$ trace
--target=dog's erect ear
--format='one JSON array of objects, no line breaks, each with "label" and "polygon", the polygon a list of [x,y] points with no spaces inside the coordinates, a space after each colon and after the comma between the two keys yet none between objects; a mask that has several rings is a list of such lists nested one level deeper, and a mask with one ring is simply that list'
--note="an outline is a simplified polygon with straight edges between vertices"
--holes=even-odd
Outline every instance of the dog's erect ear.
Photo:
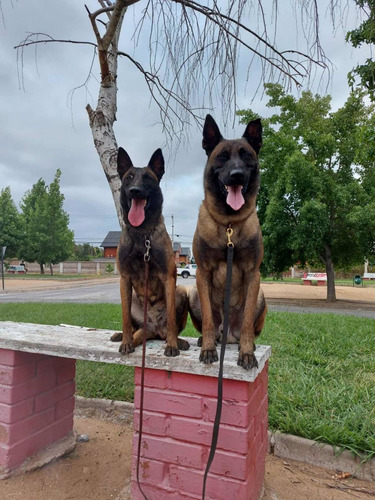
[{"label": "dog's erect ear", "polygon": [[209,113],[206,117],[204,126],[203,131],[203,135],[202,146],[206,153],[208,157],[217,145],[223,138],[217,125],[215,121]]},{"label": "dog's erect ear", "polygon": [[162,152],[162,151],[159,147],[153,154],[149,162],[148,167],[155,173],[158,178],[158,179],[160,183],[161,177],[162,178],[165,171],[164,166],[164,158]]},{"label": "dog's erect ear", "polygon": [[121,180],[127,171],[128,170],[133,166],[132,162],[129,156],[125,150],[121,147],[120,146],[118,150],[117,161],[117,170]]},{"label": "dog's erect ear", "polygon": [[258,117],[258,119],[251,121],[247,126],[243,136],[249,143],[258,155],[260,149],[262,145],[262,126],[261,121]]}]

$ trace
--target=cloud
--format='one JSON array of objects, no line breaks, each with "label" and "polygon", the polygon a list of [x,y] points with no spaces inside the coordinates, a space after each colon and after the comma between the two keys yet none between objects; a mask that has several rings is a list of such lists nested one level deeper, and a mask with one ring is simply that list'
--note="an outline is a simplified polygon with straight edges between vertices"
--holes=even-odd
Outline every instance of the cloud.
[{"label": "cloud", "polygon": [[[97,97],[99,69],[95,61],[88,88],[82,86],[88,77],[93,55],[93,47],[55,43],[25,49],[23,56],[12,48],[27,36],[28,31],[47,33],[56,38],[94,41],[94,36],[82,1],[68,0],[62,2],[38,1],[3,3],[5,26],[0,27],[2,39],[1,49],[0,84],[2,100],[0,115],[2,125],[0,171],[0,188],[10,185],[14,201],[18,204],[25,192],[42,176],[48,183],[52,181],[57,168],[62,170],[61,189],[65,196],[65,208],[71,216],[71,226],[78,241],[102,241],[108,231],[119,229],[110,191],[94,148],[85,107],[88,102],[94,107]],[[120,57],[118,72],[118,102],[117,121],[114,127],[118,143],[127,150],[135,165],[145,166],[154,150],[162,146],[166,162],[166,173],[162,182],[167,227],[171,233],[171,219],[173,214],[176,234],[183,234],[189,242],[194,233],[198,211],[203,195],[203,170],[206,159],[201,146],[201,129],[192,126],[189,145],[173,144],[178,154],[172,154],[166,147],[166,139],[159,122],[159,110],[152,102],[143,78],[128,60]],[[337,68],[330,89],[335,107],[342,105],[348,94],[346,74],[357,62],[359,55],[344,42],[344,33],[338,30],[334,39],[329,19],[321,18],[322,40],[328,56]],[[259,83],[260,70],[256,63],[248,75],[245,69],[250,56],[242,50],[238,73],[239,92],[237,99],[239,108],[251,107],[260,114],[270,114],[260,91],[252,102],[252,98]],[[283,47],[293,46],[296,34],[284,10],[279,15]],[[234,118],[234,128],[223,126],[218,100],[212,111],[225,137],[232,138],[242,136],[243,126]],[[124,39],[127,35],[129,51],[133,50],[134,43],[130,38],[136,17],[132,13],[141,8],[137,5],[128,11],[124,28]],[[148,41],[146,33],[136,50],[137,55],[146,65]],[[92,11],[99,7],[96,0],[86,2]],[[247,79],[247,93],[243,92]]]}]

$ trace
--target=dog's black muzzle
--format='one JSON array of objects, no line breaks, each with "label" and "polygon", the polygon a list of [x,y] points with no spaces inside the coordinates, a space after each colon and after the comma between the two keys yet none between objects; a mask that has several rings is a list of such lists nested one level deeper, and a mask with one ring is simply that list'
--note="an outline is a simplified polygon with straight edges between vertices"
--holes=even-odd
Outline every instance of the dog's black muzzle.
[{"label": "dog's black muzzle", "polygon": [[219,176],[219,179],[221,186],[222,193],[226,195],[228,192],[228,186],[238,186],[238,185],[242,186],[242,193],[245,194],[247,190],[248,186],[249,179],[242,168],[234,167],[226,172],[224,175]]},{"label": "dog's black muzzle", "polygon": [[135,198],[144,199],[146,196],[143,189],[140,188],[136,186],[131,186],[128,192],[128,196],[130,199]]},{"label": "dog's black muzzle", "polygon": [[229,176],[228,180],[227,185],[243,185],[245,181],[245,177],[244,173],[242,169],[236,168],[237,169],[233,169],[229,172]]},{"label": "dog's black muzzle", "polygon": [[148,206],[148,196],[146,192],[143,188],[136,186],[131,186],[126,192],[127,203],[129,208],[131,207],[133,198],[134,199],[145,200],[145,208],[149,207]]}]

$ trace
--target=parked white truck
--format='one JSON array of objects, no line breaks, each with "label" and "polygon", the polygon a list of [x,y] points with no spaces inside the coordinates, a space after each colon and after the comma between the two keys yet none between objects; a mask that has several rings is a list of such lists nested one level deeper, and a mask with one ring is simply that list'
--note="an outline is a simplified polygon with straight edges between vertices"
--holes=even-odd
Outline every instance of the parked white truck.
[{"label": "parked white truck", "polygon": [[196,272],[197,266],[196,264],[190,264],[183,267],[177,268],[177,275],[182,277],[183,278],[194,277],[196,276]]}]

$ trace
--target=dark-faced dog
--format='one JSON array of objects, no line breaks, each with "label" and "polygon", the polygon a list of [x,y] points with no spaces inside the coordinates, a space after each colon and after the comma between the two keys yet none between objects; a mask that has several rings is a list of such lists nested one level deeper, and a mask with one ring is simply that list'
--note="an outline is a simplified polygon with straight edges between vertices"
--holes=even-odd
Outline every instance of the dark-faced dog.
[{"label": "dark-faced dog", "polygon": [[262,127],[259,119],[248,124],[242,138],[237,140],[224,140],[213,117],[207,115],[203,131],[203,148],[206,152],[208,159],[204,173],[204,199],[200,208],[193,244],[193,253],[197,264],[196,287],[189,292],[189,309],[194,326],[202,333],[200,360],[207,364],[218,360],[215,343],[221,339],[223,326],[223,310],[227,265],[226,261],[227,241],[226,231],[229,226],[233,229],[232,240],[234,247],[228,337],[228,342],[239,342],[239,351],[238,364],[246,369],[250,369],[258,365],[254,354],[254,339],[262,330],[267,310],[263,294],[260,288],[260,276],[259,269],[263,256],[263,246],[260,226],[256,212],[256,200],[259,184],[259,173],[258,154],[262,144]]},{"label": "dark-faced dog", "polygon": [[186,325],[188,310],[187,292],[184,287],[176,287],[176,268],[171,240],[166,230],[162,213],[163,196],[159,184],[164,172],[164,159],[160,148],[154,152],[147,167],[141,168],[134,167],[130,158],[124,149],[120,147],[118,151],[118,173],[122,181],[120,199],[125,226],[123,230],[117,253],[117,263],[120,274],[120,284],[122,308],[122,332],[112,336],[111,340],[115,341],[122,340],[119,350],[123,355],[133,352],[135,347],[142,343],[144,320],[145,282],[145,254],[149,243],[148,318],[146,331],[147,339],[159,338],[166,341],[165,356],[177,356],[180,349],[184,350],[189,348],[188,342],[178,338],[178,334],[183,330]]}]

